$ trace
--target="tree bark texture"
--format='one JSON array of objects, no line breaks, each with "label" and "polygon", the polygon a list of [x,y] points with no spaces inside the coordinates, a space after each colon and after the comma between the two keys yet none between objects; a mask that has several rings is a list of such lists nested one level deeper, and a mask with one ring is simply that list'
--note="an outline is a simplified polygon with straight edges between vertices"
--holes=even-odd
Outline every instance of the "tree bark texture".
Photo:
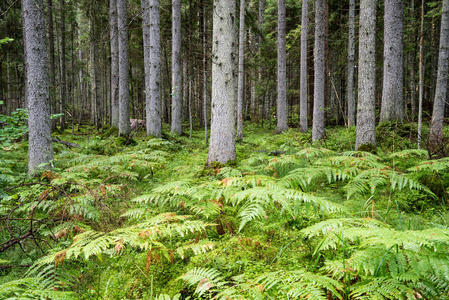
[{"label": "tree bark texture", "polygon": [[130,128],[129,87],[129,54],[128,31],[127,6],[127,0],[117,0],[118,28],[119,63],[119,135],[127,137],[131,132]]},{"label": "tree bark texture", "polygon": [[313,115],[312,138],[313,141],[320,140],[325,137],[324,119],[325,111],[324,113],[325,95],[325,0],[315,0],[315,37],[314,60],[314,106]]},{"label": "tree bark texture", "polygon": [[244,86],[244,52],[245,46],[244,48],[245,42],[245,0],[240,0],[240,7],[239,30],[239,47],[238,52],[239,56],[238,63],[238,84],[237,107],[237,140],[243,140],[243,108]]},{"label": "tree bark texture", "polygon": [[118,35],[118,29],[117,4],[117,0],[110,0],[109,14],[110,36],[111,58],[111,80],[110,84],[111,106],[111,126],[117,129],[119,128],[119,58]]},{"label": "tree bark texture", "polygon": [[383,87],[381,111],[380,118],[380,123],[390,121],[402,121],[404,116],[402,93],[403,83],[403,0],[385,0],[384,33],[384,50]]},{"label": "tree bark texture", "polygon": [[66,81],[66,63],[65,65],[66,60],[65,55],[66,57],[66,37],[65,32],[66,28],[65,23],[65,0],[60,0],[61,14],[61,41],[60,48],[61,46],[60,55],[60,113],[62,113],[60,120],[60,127],[61,131],[65,130],[66,124],[66,105],[67,101],[66,96],[67,92]]},{"label": "tree bark texture", "polygon": [[347,126],[350,127],[355,125],[355,104],[354,81],[354,70],[355,40],[355,0],[350,0],[349,13],[349,27],[348,50],[348,67],[347,90],[347,104],[348,102],[347,111],[348,120],[347,122]]},{"label": "tree bark texture", "polygon": [[308,0],[303,0],[302,6],[301,31],[301,39],[300,74],[300,129],[302,133],[307,132],[308,128],[308,112],[307,108],[308,104],[307,83],[307,54],[308,52],[307,47],[307,43],[308,19]]},{"label": "tree bark texture", "polygon": [[438,147],[442,144],[443,138],[443,126],[445,105],[448,89],[449,63],[449,0],[443,0],[441,23],[440,42],[439,48],[438,67],[437,79],[434,102],[430,133],[430,144],[432,148]]},{"label": "tree bark texture", "polygon": [[28,174],[35,177],[42,169],[51,169],[50,163],[53,159],[53,151],[51,137],[50,112],[48,76],[45,17],[43,0],[22,0],[22,8],[24,43],[24,47],[26,59],[25,63],[27,90],[26,94],[29,113],[28,119],[29,135],[29,141]]},{"label": "tree bark texture", "polygon": [[235,160],[236,155],[235,150],[235,138],[236,100],[234,70],[236,56],[234,52],[235,46],[235,42],[234,33],[236,29],[236,4],[235,0],[214,0],[213,25],[212,66],[212,107],[211,134],[209,146],[208,165],[216,161],[223,164],[231,160]]},{"label": "tree bark texture", "polygon": [[[48,37],[48,41],[49,45],[48,49],[49,53],[48,57],[49,63],[49,98],[50,104],[51,114],[55,114],[56,112],[55,108],[56,104],[55,99],[55,94],[56,90],[55,83],[55,47],[54,38],[53,15],[53,5],[52,0],[47,0],[47,15]],[[51,122],[52,131],[56,129],[56,120],[52,119]]]},{"label": "tree bark texture", "polygon": [[278,53],[277,62],[277,123],[277,133],[280,133],[288,129],[287,122],[287,94],[286,71],[286,0],[278,0],[278,48],[277,55]]},{"label": "tree bark texture", "polygon": [[182,84],[181,61],[181,0],[173,0],[172,3],[172,118],[171,131],[178,134],[178,135],[182,134]]},{"label": "tree bark texture", "polygon": [[376,146],[375,123],[375,103],[376,81],[376,42],[375,38],[376,26],[376,0],[361,0],[360,5],[359,52],[358,94],[358,112],[357,117],[356,140],[355,148],[357,149],[363,145],[370,144],[375,147]]},{"label": "tree bark texture", "polygon": [[150,98],[150,102],[147,106],[147,135],[149,136],[162,137],[161,107],[161,92],[160,83],[161,85],[160,70],[161,47],[160,40],[160,0],[149,0],[150,18],[150,71],[149,78]]}]

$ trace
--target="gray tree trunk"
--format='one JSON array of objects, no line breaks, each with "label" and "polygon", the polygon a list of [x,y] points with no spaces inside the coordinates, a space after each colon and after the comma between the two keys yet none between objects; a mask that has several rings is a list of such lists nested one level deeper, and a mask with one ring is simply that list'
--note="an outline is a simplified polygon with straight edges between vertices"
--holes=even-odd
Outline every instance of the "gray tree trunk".
[{"label": "gray tree trunk", "polygon": [[127,0],[117,0],[118,28],[119,63],[119,135],[127,137],[131,133],[130,124],[129,92],[129,54],[128,31],[127,6]]},{"label": "gray tree trunk", "polygon": [[213,23],[212,69],[212,109],[211,132],[209,147],[208,164],[217,161],[223,164],[231,160],[235,160],[236,155],[235,150],[235,123],[236,115],[235,111],[236,105],[235,83],[234,74],[235,59],[234,46],[235,41],[234,34],[236,27],[235,21],[236,4],[235,0],[214,0]]},{"label": "gray tree trunk", "polygon": [[313,115],[312,138],[313,141],[324,139],[325,135],[324,120],[325,88],[325,0],[315,0],[315,38],[314,61],[314,104]]},{"label": "gray tree trunk", "polygon": [[288,129],[287,122],[287,96],[286,73],[286,5],[286,0],[278,0],[278,44],[277,55],[278,53],[277,62],[277,127],[276,129],[278,134]]},{"label": "gray tree trunk", "polygon": [[160,44],[160,0],[149,0],[150,20],[150,64],[151,68],[149,76],[150,102],[147,106],[147,135],[149,136],[162,137],[161,107],[160,70],[161,45]]},{"label": "gray tree trunk", "polygon": [[35,176],[39,174],[42,169],[51,169],[50,163],[53,159],[53,152],[51,136],[50,111],[48,79],[48,74],[45,19],[43,7],[44,4],[43,0],[22,0],[22,11],[24,42],[26,77],[27,90],[26,92],[29,114],[28,118],[29,136],[28,167],[28,172],[29,176]]},{"label": "gray tree trunk", "polygon": [[60,55],[60,113],[64,114],[60,116],[60,129],[64,132],[66,125],[66,116],[65,118],[66,110],[66,93],[67,89],[66,84],[66,67],[65,63],[66,59],[65,58],[66,52],[65,45],[66,47],[65,22],[65,0],[60,0],[61,16],[61,43],[60,48],[61,46]]},{"label": "gray tree trunk", "polygon": [[423,64],[424,48],[423,46],[424,42],[424,4],[425,0],[422,0],[421,7],[421,25],[419,55],[419,94],[418,115],[418,119],[417,148],[420,149],[421,147],[421,142],[422,122],[422,108],[424,92],[424,68]]},{"label": "gray tree trunk", "polygon": [[206,10],[205,6],[203,4],[202,8],[203,12],[203,34],[202,38],[203,38],[202,42],[203,52],[203,111],[205,140],[205,144],[207,147],[208,141],[208,111],[207,106],[208,100],[207,102],[208,96],[208,86],[207,81],[208,83],[207,74],[207,41],[206,37],[207,33],[207,25]]},{"label": "gray tree trunk", "polygon": [[240,9],[239,32],[239,45],[238,52],[239,56],[238,65],[238,84],[237,107],[237,140],[243,140],[243,108],[244,86],[244,66],[245,32],[245,0],[240,0]]},{"label": "gray tree trunk", "polygon": [[100,98],[99,77],[98,66],[98,48],[97,41],[98,29],[95,24],[95,13],[94,8],[91,8],[89,23],[90,23],[90,64],[89,68],[91,84],[91,120],[95,127],[99,128],[100,124],[100,116],[99,112]]},{"label": "gray tree trunk", "polygon": [[449,0],[443,0],[440,39],[438,63],[437,83],[436,86],[434,104],[431,124],[430,133],[430,145],[433,151],[438,151],[437,147],[441,146],[443,139],[443,126],[445,106],[445,101],[447,96],[449,68]]},{"label": "gray tree trunk", "polygon": [[[49,98],[51,111],[51,115],[56,113],[55,107],[56,105],[55,98],[55,49],[54,37],[53,16],[53,7],[52,0],[47,0],[47,17],[48,33],[49,51],[48,55],[49,65]],[[56,120],[52,118],[51,123],[51,127],[52,131],[56,129]]]},{"label": "gray tree trunk", "polygon": [[363,145],[369,145],[376,146],[375,123],[375,103],[376,81],[376,18],[376,13],[377,5],[376,0],[361,0],[360,5],[359,46],[359,62],[358,85],[358,110],[357,117],[356,140],[355,148],[357,149]]},{"label": "gray tree trunk", "polygon": [[347,126],[350,127],[355,125],[355,104],[354,81],[354,70],[355,40],[355,0],[350,0],[349,15],[349,28],[348,51],[348,67],[347,90],[347,97],[348,109],[347,113],[348,117]]},{"label": "gray tree trunk", "polygon": [[119,54],[118,37],[117,0],[110,0],[109,7],[109,14],[110,36],[111,60],[111,81],[110,85],[111,105],[111,127],[118,129],[119,127]]},{"label": "gray tree trunk", "polygon": [[303,0],[302,7],[301,30],[301,45],[300,68],[300,128],[301,132],[307,132],[308,128],[308,113],[307,108],[308,104],[307,83],[307,46],[308,16],[308,0]]},{"label": "gray tree trunk", "polygon": [[182,134],[182,84],[181,61],[181,0],[173,0],[172,3],[172,120],[171,131],[178,134]]},{"label": "gray tree trunk", "polygon": [[151,54],[150,45],[150,25],[151,21],[150,12],[150,0],[141,0],[142,16],[142,21],[143,43],[144,66],[145,98],[145,106],[146,124],[146,128],[148,128],[150,114],[151,92],[150,79],[151,67],[150,52]]},{"label": "gray tree trunk", "polygon": [[384,65],[382,101],[380,119],[380,123],[390,121],[402,121],[404,116],[402,93],[403,83],[403,0],[385,0],[384,33]]}]

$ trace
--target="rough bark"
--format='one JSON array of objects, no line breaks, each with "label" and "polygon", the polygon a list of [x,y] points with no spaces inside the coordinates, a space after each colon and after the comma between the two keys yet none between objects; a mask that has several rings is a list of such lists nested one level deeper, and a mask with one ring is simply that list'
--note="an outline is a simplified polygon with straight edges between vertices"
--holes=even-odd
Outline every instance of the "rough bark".
[{"label": "rough bark", "polygon": [[277,126],[276,130],[278,134],[288,129],[287,122],[287,96],[286,73],[286,5],[286,0],[278,0],[278,44],[277,55],[278,53],[277,62]]},{"label": "rough bark", "polygon": [[[56,114],[55,107],[56,106],[55,99],[55,57],[55,47],[54,38],[53,15],[53,5],[52,0],[47,0],[47,15],[48,37],[48,44],[49,75],[49,98],[50,104],[51,114]],[[56,120],[52,118],[51,123],[51,127],[52,131],[56,129]]]},{"label": "rough bark", "polygon": [[244,52],[245,46],[244,48],[245,42],[245,0],[240,0],[240,7],[239,30],[239,46],[238,53],[239,57],[238,64],[238,84],[237,107],[237,140],[243,140],[243,108],[244,86]]},{"label": "rough bark", "polygon": [[356,141],[355,148],[357,149],[363,145],[369,145],[376,146],[375,123],[375,102],[376,80],[376,62],[375,58],[376,48],[376,41],[375,37],[376,27],[376,0],[361,0],[360,5],[359,52],[358,94],[358,104],[356,136]]},{"label": "rough bark", "polygon": [[301,45],[300,68],[300,128],[301,132],[307,132],[308,128],[308,113],[307,108],[308,104],[307,101],[308,97],[307,90],[307,52],[308,54],[307,47],[308,15],[308,0],[303,0],[302,7],[301,30]]},{"label": "rough bark", "polygon": [[117,0],[110,0],[109,14],[110,36],[111,60],[110,97],[111,95],[111,126],[118,129],[119,125],[119,58],[118,39]]},{"label": "rough bark", "polygon": [[441,147],[443,140],[443,126],[445,106],[445,102],[448,90],[449,62],[449,0],[443,0],[441,23],[439,52],[438,63],[437,79],[434,102],[430,133],[430,145],[434,151],[438,151],[438,148]]},{"label": "rough bark", "polygon": [[172,118],[171,131],[178,134],[182,134],[182,84],[181,61],[181,0],[173,0],[172,3]]},{"label": "rough bark", "polygon": [[383,85],[382,101],[380,119],[380,123],[390,121],[402,121],[404,116],[402,93],[403,83],[403,0],[385,0],[384,33],[384,52]]},{"label": "rough bark", "polygon": [[422,0],[421,7],[421,27],[420,31],[419,64],[419,93],[418,116],[418,121],[417,146],[419,150],[421,147],[421,142],[422,122],[422,108],[424,92],[424,69],[423,65],[424,47],[423,48],[424,40],[424,4],[425,0]]},{"label": "rough bark", "polygon": [[60,128],[62,131],[65,130],[66,124],[66,120],[65,116],[66,112],[66,93],[67,89],[66,84],[66,58],[65,60],[66,51],[65,46],[66,48],[65,19],[65,0],[60,0],[61,16],[61,43],[60,48],[61,46],[60,53],[60,113],[62,113],[60,120]]},{"label": "rough bark", "polygon": [[235,159],[235,120],[236,116],[235,111],[236,101],[234,71],[235,60],[234,46],[235,40],[234,36],[236,15],[235,16],[236,8],[235,0],[214,0],[213,25],[212,66],[212,109],[211,132],[207,164],[217,161],[223,164],[229,161]]},{"label": "rough bark", "polygon": [[37,176],[42,169],[51,169],[50,163],[53,159],[53,151],[51,137],[50,112],[48,77],[45,18],[43,7],[43,0],[22,0],[22,12],[24,41],[26,77],[27,89],[26,94],[29,113],[28,119],[29,133],[28,174],[31,176]]},{"label": "rough bark", "polygon": [[162,137],[161,107],[160,84],[160,59],[161,55],[160,32],[160,0],[149,0],[150,20],[150,68],[151,68],[149,76],[150,102],[147,106],[147,135],[149,136]]},{"label": "rough bark", "polygon": [[312,138],[313,141],[319,140],[325,138],[324,117],[325,91],[325,4],[324,0],[315,0],[315,38],[314,61],[314,106],[313,115]]},{"label": "rough bark", "polygon": [[119,63],[119,135],[128,137],[131,131],[130,126],[129,92],[129,54],[128,31],[127,8],[127,0],[117,0],[118,28]]},{"label": "rough bark", "polygon": [[348,51],[348,67],[347,90],[347,98],[348,108],[347,106],[348,111],[347,112],[348,120],[347,126],[351,127],[355,125],[355,104],[354,81],[354,69],[355,39],[355,0],[350,0],[349,15],[349,28]]}]

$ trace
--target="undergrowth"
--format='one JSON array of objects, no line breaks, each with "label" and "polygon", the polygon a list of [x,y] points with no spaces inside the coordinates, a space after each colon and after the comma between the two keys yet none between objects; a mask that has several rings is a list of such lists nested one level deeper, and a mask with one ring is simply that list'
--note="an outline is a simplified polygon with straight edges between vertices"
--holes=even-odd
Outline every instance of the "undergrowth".
[{"label": "undergrowth", "polygon": [[355,129],[335,128],[327,130],[327,141],[312,144],[309,135],[291,129],[279,136],[267,129],[248,124],[244,141],[237,144],[237,161],[232,165],[203,169],[208,154],[202,130],[193,132],[193,137],[166,135],[164,139],[147,139],[142,131],[132,136],[136,144],[126,145],[114,137],[86,134],[94,129],[82,127],[80,135],[62,134],[58,137],[81,145],[75,149],[55,144],[54,169],[32,182],[26,177],[26,142],[22,141],[5,145],[0,153],[0,225],[0,298],[55,299],[228,299],[447,299],[449,295],[449,228],[447,222],[449,163],[447,158],[429,160],[427,150],[410,149],[411,143],[400,144],[406,137],[406,130],[394,132],[389,124],[382,126],[390,135],[384,135],[375,154],[353,150]]}]

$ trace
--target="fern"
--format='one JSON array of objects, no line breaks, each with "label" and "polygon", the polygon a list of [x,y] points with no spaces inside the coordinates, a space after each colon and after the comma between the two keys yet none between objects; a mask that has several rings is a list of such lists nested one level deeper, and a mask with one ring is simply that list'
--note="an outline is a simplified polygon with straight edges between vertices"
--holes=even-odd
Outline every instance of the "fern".
[{"label": "fern", "polygon": [[0,285],[0,299],[43,299],[64,300],[79,299],[73,292],[61,291],[54,290],[53,288],[48,288],[43,279],[39,278],[34,278],[29,277],[21,279],[15,280]]},{"label": "fern", "polygon": [[205,292],[212,291],[219,288],[227,283],[221,276],[220,272],[214,269],[198,268],[189,271],[178,279],[184,280],[185,283],[190,286],[197,286],[194,293],[201,297]]},{"label": "fern", "polygon": [[355,285],[351,287],[352,292],[350,293],[351,299],[396,299],[400,300],[405,299],[416,299],[414,290],[406,285],[402,284],[402,283],[390,278],[375,278],[366,283],[364,282]]}]

